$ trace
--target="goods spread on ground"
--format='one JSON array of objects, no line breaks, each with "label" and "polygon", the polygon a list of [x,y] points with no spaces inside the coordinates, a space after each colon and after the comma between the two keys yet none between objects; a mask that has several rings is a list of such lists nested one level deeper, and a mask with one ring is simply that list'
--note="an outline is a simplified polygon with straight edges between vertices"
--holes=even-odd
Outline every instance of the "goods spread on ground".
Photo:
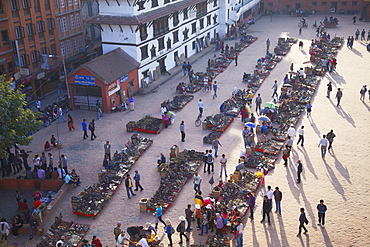
[{"label": "goods spread on ground", "polygon": [[162,129],[164,128],[163,121],[161,118],[152,117],[148,115],[136,122],[135,121],[135,125],[134,130],[137,131],[142,132],[155,134],[159,134]]},{"label": "goods spread on ground", "polygon": [[62,221],[62,216],[61,214],[55,218],[55,222],[51,225],[50,229],[41,237],[41,240],[37,247],[43,247],[56,246],[56,242],[63,238],[63,246],[77,246],[81,241],[88,230],[90,225],[86,224],[78,224],[80,223]]},{"label": "goods spread on ground", "polygon": [[[203,137],[203,143],[212,143],[212,141],[216,138],[220,137],[223,132],[227,129],[234,120],[234,118],[230,116],[223,114],[215,114],[217,115],[208,116],[204,119],[203,124],[207,125],[205,129],[209,129],[212,131],[207,136]],[[216,132],[218,133],[213,133]]]},{"label": "goods spread on ground", "polygon": [[[165,210],[172,205],[181,189],[198,168],[202,162],[203,154],[204,153],[193,150],[183,150],[170,160],[170,164],[162,164],[158,169],[161,174],[161,178],[160,185],[158,189],[152,198],[148,201],[147,208],[149,210],[155,210],[155,204],[160,203]],[[174,155],[170,155],[173,157]]]},{"label": "goods spread on ground", "polygon": [[180,95],[176,95],[171,101],[169,100],[165,101],[161,103],[161,107],[164,106],[169,110],[180,110],[184,107],[192,100],[193,100],[194,96],[192,95],[182,94],[178,94]]},{"label": "goods spread on ground", "polygon": [[92,217],[96,217],[100,211],[104,208],[105,203],[113,196],[124,179],[124,176],[127,174],[138,159],[143,153],[153,142],[153,140],[142,137],[138,134],[133,134],[130,141],[127,142],[124,149],[120,152],[116,152],[113,157],[108,166],[98,174],[99,183],[87,187],[77,196],[72,196],[72,202],[73,214],[77,215]]}]

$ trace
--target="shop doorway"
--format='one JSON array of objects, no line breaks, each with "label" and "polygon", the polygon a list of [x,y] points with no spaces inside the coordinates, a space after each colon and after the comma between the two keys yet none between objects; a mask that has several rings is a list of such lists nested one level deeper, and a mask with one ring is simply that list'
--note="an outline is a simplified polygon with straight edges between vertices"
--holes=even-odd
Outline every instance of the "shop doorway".
[{"label": "shop doorway", "polygon": [[96,111],[95,110],[95,108],[97,100],[100,100],[101,104],[103,103],[102,98],[101,88],[97,86],[76,85],[73,85],[72,88],[73,92],[74,102],[75,109],[92,110]]}]

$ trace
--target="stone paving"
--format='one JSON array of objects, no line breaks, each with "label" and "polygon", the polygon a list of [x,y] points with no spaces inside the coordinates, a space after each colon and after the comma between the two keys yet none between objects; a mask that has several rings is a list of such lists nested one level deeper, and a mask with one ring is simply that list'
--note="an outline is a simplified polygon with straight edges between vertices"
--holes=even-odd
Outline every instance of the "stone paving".
[{"label": "stone paving", "polygon": [[[302,116],[301,123],[306,126],[306,142],[304,148],[294,146],[288,168],[283,168],[281,160],[277,161],[275,170],[268,175],[266,182],[274,187],[278,185],[283,193],[282,218],[272,214],[272,225],[260,224],[258,220],[265,188],[258,193],[255,221],[245,220],[244,246],[370,246],[366,212],[370,199],[366,196],[369,186],[369,172],[356,164],[364,164],[370,155],[368,136],[369,132],[368,128],[370,105],[367,99],[364,103],[358,100],[361,85],[367,82],[370,75],[368,67],[370,56],[366,49],[366,43],[356,41],[353,50],[348,50],[345,45],[339,52],[337,72],[323,77],[313,102],[312,120]],[[203,151],[211,146],[203,144],[202,138],[209,132],[193,125],[198,113],[197,102],[201,98],[205,105],[205,115],[218,114],[220,104],[230,96],[234,88],[244,88],[241,78],[244,71],[248,73],[252,72],[258,58],[265,54],[265,40],[270,37],[272,48],[276,45],[278,37],[292,36],[304,40],[304,48],[301,52],[295,43],[289,53],[274,69],[258,91],[265,102],[270,101],[273,81],[277,79],[280,84],[291,63],[295,63],[295,69],[304,66],[303,62],[309,61],[308,47],[311,39],[315,37],[315,30],[310,27],[302,31],[302,35],[298,35],[298,18],[283,16],[273,16],[271,23],[269,17],[263,17],[248,29],[248,33],[260,39],[244,50],[239,57],[239,66],[231,64],[227,70],[216,78],[220,88],[217,99],[212,99],[212,93],[202,91],[195,94],[195,98],[182,110],[176,113],[175,123],[158,135],[140,134],[154,139],[154,143],[144,154],[133,167],[141,171],[144,190],[129,201],[125,190],[122,186],[95,220],[83,217],[75,218],[72,212],[70,198],[82,191],[83,187],[98,182],[97,173],[101,169],[104,151],[103,146],[106,140],[110,141],[113,150],[120,150],[129,139],[132,133],[126,132],[126,123],[132,120],[136,121],[146,115],[160,116],[160,102],[173,97],[178,82],[187,81],[178,67],[171,70],[171,79],[162,84],[167,78],[163,75],[156,84],[160,85],[152,93],[135,96],[135,111],[105,114],[102,120],[96,122],[96,141],[83,140],[80,124],[84,117],[89,121],[96,117],[94,112],[76,110],[68,113],[74,117],[76,130],[69,132],[66,123],[58,124],[59,136],[63,143],[61,154],[65,154],[69,160],[69,169],[76,169],[82,178],[82,186],[69,191],[54,213],[63,213],[64,220],[92,224],[87,237],[98,236],[105,246],[114,246],[112,231],[117,221],[121,221],[124,228],[130,225],[142,225],[148,222],[155,222],[151,213],[139,213],[139,198],[150,198],[158,188],[160,176],[156,168],[156,160],[162,151],[168,158],[170,147],[175,144],[181,149],[192,149]],[[220,138],[221,146],[219,153],[225,153],[228,160],[228,173],[234,170],[242,145],[241,131],[242,125],[239,117]],[[171,208],[165,213],[164,218],[169,218],[176,226],[188,203],[193,203],[194,191],[191,183],[187,183]],[[346,37],[354,34],[356,28],[369,30],[370,25],[360,22],[353,26],[349,15],[338,15],[340,27],[329,31],[332,36]],[[334,142],[333,151],[325,160],[321,159],[317,144],[321,135],[326,133],[332,128],[337,136]],[[28,149],[33,151],[32,155],[42,152],[43,144],[56,132],[57,124],[52,125],[36,133],[32,143]],[[208,49],[189,59],[195,71],[205,71],[208,59],[219,53]],[[305,207],[310,222],[308,226],[309,234],[300,238],[296,237],[300,207]],[[326,85],[329,80],[333,82],[334,93],[337,87],[344,88],[342,107],[336,108],[333,94],[330,100],[326,98]],[[328,207],[326,228],[317,228],[316,205],[320,199],[324,199]],[[299,159],[303,160],[304,170],[301,185],[295,184],[295,171],[294,162]],[[15,241],[10,236],[10,243],[17,242],[29,246],[36,246],[38,238],[28,242],[28,236],[22,236]],[[211,191],[208,181],[212,176],[201,173],[203,180],[201,188],[205,195]],[[206,237],[199,236],[196,230],[189,234],[194,244],[205,243]],[[186,142],[180,142],[179,124],[184,119],[186,127]],[[314,20],[320,21],[324,16],[308,16],[307,23],[312,24]],[[219,171],[219,164],[216,160],[215,179]],[[176,233],[173,243],[177,243],[179,238]],[[59,154],[53,149],[54,158]],[[46,224],[46,228],[50,227],[51,221]],[[230,46],[236,41],[229,41]],[[160,228],[159,235],[164,232]]]}]

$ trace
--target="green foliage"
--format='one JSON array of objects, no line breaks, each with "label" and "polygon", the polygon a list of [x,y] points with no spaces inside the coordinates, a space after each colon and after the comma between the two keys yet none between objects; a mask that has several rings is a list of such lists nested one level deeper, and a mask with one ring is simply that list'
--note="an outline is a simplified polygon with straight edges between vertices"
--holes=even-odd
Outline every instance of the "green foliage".
[{"label": "green foliage", "polygon": [[11,82],[5,80],[3,76],[0,76],[0,157],[4,157],[6,148],[10,146],[15,143],[22,145],[27,145],[32,141],[32,136],[25,137],[32,131],[36,131],[42,123],[42,122],[36,119],[38,114],[33,112],[29,109],[26,109],[23,107],[26,103],[25,99],[25,95],[18,90],[13,90],[11,86]]}]

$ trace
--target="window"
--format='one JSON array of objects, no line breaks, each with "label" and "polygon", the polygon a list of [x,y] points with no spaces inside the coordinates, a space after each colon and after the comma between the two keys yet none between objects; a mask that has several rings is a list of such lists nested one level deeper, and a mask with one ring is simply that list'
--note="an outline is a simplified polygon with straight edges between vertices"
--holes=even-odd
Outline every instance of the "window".
[{"label": "window", "polygon": [[55,8],[58,9],[59,7],[59,0],[54,0],[55,2]]},{"label": "window", "polygon": [[150,48],[151,58],[154,58],[156,55],[156,48],[153,44],[151,50]]},{"label": "window", "polygon": [[158,40],[158,49],[159,51],[164,49],[165,48],[164,43],[164,37],[163,37],[159,39]]},{"label": "window", "polygon": [[146,0],[140,0],[142,1],[137,1],[138,9],[138,11],[145,9],[144,5],[145,5]]},{"label": "window", "polygon": [[71,29],[75,29],[74,15],[70,15],[70,21]]},{"label": "window", "polygon": [[10,44],[10,42],[8,32],[7,30],[2,30],[1,33],[1,37],[3,46],[9,46]]},{"label": "window", "polygon": [[77,39],[75,38],[73,38],[73,48],[74,52],[77,52],[78,50],[77,43]]},{"label": "window", "polygon": [[28,37],[29,42],[34,42],[34,36],[35,32],[34,25],[35,24],[30,23],[26,24],[26,30]]},{"label": "window", "polygon": [[39,36],[40,39],[44,38],[45,27],[44,22],[45,21],[40,21],[42,20],[38,21],[37,20],[36,26],[37,24],[37,29]]},{"label": "window", "polygon": [[83,40],[82,36],[79,36],[79,49],[82,49],[83,47]]},{"label": "window", "polygon": [[68,26],[67,17],[64,17],[61,19],[62,21],[63,32],[67,32],[68,30]]},{"label": "window", "polygon": [[212,7],[217,7],[218,3],[217,4],[217,0],[214,0],[214,6]]},{"label": "window", "polygon": [[197,15],[196,13],[197,18],[201,17],[207,14],[207,3],[206,1],[198,4],[196,4]]},{"label": "window", "polygon": [[143,46],[140,48],[141,52],[141,60],[143,60],[149,57],[148,54],[148,45],[144,45],[146,46]]},{"label": "window", "polygon": [[173,13],[173,25],[176,26],[179,24],[179,18],[178,11],[177,11]]},{"label": "window", "polygon": [[191,27],[192,25],[192,34],[196,33],[196,22],[195,22],[193,23],[192,23]]},{"label": "window", "polygon": [[74,4],[77,5],[78,5],[78,0],[74,0]]},{"label": "window", "polygon": [[185,8],[183,10],[183,20],[189,19],[188,18],[188,10],[189,9]]},{"label": "window", "polygon": [[210,15],[208,16],[207,17],[207,26],[211,25],[211,15]]},{"label": "window", "polygon": [[179,40],[178,34],[178,30],[177,30],[173,32],[173,43],[177,43]]},{"label": "window", "polygon": [[23,9],[30,9],[31,7],[31,5],[30,0],[22,0],[22,3]]},{"label": "window", "polygon": [[203,18],[199,20],[200,25],[200,29],[203,29],[204,27],[204,18]]},{"label": "window", "polygon": [[152,0],[151,3],[152,1],[152,6],[151,7],[153,8],[158,6],[158,0]]},{"label": "window", "polygon": [[160,18],[153,21],[153,36],[156,37],[157,37],[164,34],[168,32],[169,28],[168,21],[168,16],[166,16],[161,18]]},{"label": "window", "polygon": [[41,50],[41,54],[48,54],[47,49],[48,51],[47,47],[42,47]]},{"label": "window", "polygon": [[47,18],[47,22],[48,30],[56,29],[55,28],[55,22],[53,18]]},{"label": "window", "polygon": [[314,6],[317,6],[317,2],[312,2],[313,7]]},{"label": "window", "polygon": [[72,6],[73,2],[72,4],[72,0],[68,0],[68,6]]},{"label": "window", "polygon": [[342,2],[342,6],[346,6],[347,4],[347,2]]},{"label": "window", "polygon": [[217,24],[217,19],[218,15],[216,14],[214,14],[213,19],[213,23],[216,24]]},{"label": "window", "polygon": [[326,6],[327,4],[327,2],[322,2],[322,6]]},{"label": "window", "polygon": [[[51,44],[50,47],[50,51],[51,55],[57,55],[56,49],[56,45],[55,44]],[[57,57],[53,57],[53,60],[57,60]]]},{"label": "window", "polygon": [[19,26],[17,26],[16,28],[15,26],[15,31],[16,39],[19,39],[24,38],[24,34],[23,27]]},{"label": "window", "polygon": [[20,56],[20,66],[23,67],[28,66],[30,64],[29,61],[29,56],[27,54],[23,54],[21,55]]},{"label": "window", "polygon": [[76,15],[76,21],[77,27],[80,27],[81,26],[80,19],[80,15],[78,12]]},{"label": "window", "polygon": [[65,56],[65,49],[64,42],[60,42],[60,45],[62,56]]},{"label": "window", "polygon": [[358,2],[352,2],[352,6],[357,6]]},{"label": "window", "polygon": [[143,41],[148,37],[147,28],[146,24],[142,24],[141,26],[140,24],[140,37],[141,41]]},{"label": "window", "polygon": [[37,68],[38,66],[39,59],[40,55],[38,51],[31,51],[30,56],[31,54],[31,62],[33,66],[33,68]]},{"label": "window", "polygon": [[64,29],[63,30],[63,26],[62,19],[57,19],[58,23],[58,28],[60,33],[62,33]]},{"label": "window", "polygon": [[194,40],[192,43],[192,48],[193,50],[196,49],[196,42]]},{"label": "window", "polygon": [[185,28],[183,32],[184,40],[183,38],[184,41],[188,39],[188,35],[189,29],[187,28]]},{"label": "window", "polygon": [[39,0],[34,0],[34,7],[35,13],[40,13],[40,4]]},{"label": "window", "polygon": [[272,7],[273,6],[273,2],[269,2],[268,5],[268,6]]},{"label": "window", "polygon": [[70,40],[66,40],[66,49],[68,54],[72,53],[71,52],[71,47]]},{"label": "window", "polygon": [[60,2],[60,6],[61,8],[65,8],[65,4],[64,0],[59,0]]},{"label": "window", "polygon": [[7,62],[8,71],[9,75],[12,75],[14,72],[14,62],[12,61],[8,63]]},{"label": "window", "polygon": [[50,0],[44,0],[44,3],[45,11],[50,11]]},{"label": "window", "polygon": [[170,0],[164,0],[164,4],[170,3]]},{"label": "window", "polygon": [[18,0],[10,0],[10,4],[12,12],[13,11],[19,11],[19,9]]},{"label": "window", "polygon": [[4,10],[3,5],[1,0],[0,1],[0,14],[3,14],[4,12]]},{"label": "window", "polygon": [[167,43],[167,48],[168,50],[171,49],[171,40],[169,37],[166,43]]},{"label": "window", "polygon": [[87,4],[88,12],[88,16],[91,17],[93,16],[93,13],[92,2],[87,2],[88,6]]}]

